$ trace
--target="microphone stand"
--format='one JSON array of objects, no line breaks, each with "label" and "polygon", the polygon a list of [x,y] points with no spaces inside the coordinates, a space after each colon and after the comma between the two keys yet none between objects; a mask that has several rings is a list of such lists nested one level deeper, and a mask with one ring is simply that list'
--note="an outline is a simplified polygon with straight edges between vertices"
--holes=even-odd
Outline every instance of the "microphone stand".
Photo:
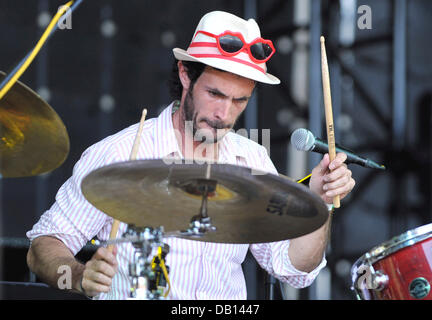
[{"label": "microphone stand", "polygon": [[265,285],[266,289],[266,295],[265,299],[268,300],[275,300],[274,289],[276,283],[276,279],[272,276],[269,274],[267,274],[266,277]]},{"label": "microphone stand", "polygon": [[[33,51],[35,49],[32,49],[18,64],[3,80],[0,84],[0,91],[16,73],[26,61]],[[80,5],[83,0],[77,0],[70,6],[70,10],[63,15],[59,20],[54,28],[49,35],[47,39],[48,40],[54,33],[58,28],[60,22],[64,21],[65,20],[67,16],[71,15],[74,10]]]}]

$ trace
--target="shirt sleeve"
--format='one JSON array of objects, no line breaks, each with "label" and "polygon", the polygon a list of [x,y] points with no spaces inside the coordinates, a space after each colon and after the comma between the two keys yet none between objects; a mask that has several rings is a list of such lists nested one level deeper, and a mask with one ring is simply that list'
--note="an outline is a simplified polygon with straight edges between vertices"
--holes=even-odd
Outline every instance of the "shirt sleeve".
[{"label": "shirt sleeve", "polygon": [[99,143],[90,147],[82,154],[81,158],[74,167],[73,174],[61,187],[57,193],[55,202],[50,209],[45,212],[31,230],[26,233],[27,237],[31,241],[40,236],[51,236],[59,239],[71,250],[74,255],[90,240],[98,233],[111,225],[112,219],[105,214],[94,207],[86,200],[81,191],[81,183],[84,177],[92,171],[110,163],[116,162],[116,155],[115,148],[107,144]]},{"label": "shirt sleeve", "polygon": [[[326,265],[326,259],[324,254],[321,262],[315,269],[308,273],[296,269],[292,264],[289,258],[288,252],[290,244],[290,239],[282,241],[258,244],[251,244],[249,249],[257,261],[260,266],[270,274],[281,281],[289,284],[295,288],[303,288],[311,285],[320,272]],[[262,159],[264,171],[274,174],[278,174],[274,165],[268,155],[266,150],[263,146],[260,153]]]}]

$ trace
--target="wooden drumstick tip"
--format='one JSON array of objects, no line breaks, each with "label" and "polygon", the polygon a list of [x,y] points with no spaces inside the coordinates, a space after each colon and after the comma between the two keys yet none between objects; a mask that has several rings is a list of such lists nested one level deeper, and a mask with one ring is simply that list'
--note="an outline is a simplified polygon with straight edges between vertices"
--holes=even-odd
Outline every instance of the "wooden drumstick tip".
[{"label": "wooden drumstick tip", "polygon": [[324,36],[321,36],[320,38],[320,42],[323,43],[325,42],[325,40]]}]

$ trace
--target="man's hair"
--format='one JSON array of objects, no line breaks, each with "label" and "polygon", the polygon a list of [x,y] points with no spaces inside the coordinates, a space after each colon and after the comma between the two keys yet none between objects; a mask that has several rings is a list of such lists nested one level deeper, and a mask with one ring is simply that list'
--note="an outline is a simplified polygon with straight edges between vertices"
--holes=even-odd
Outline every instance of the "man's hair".
[{"label": "man's hair", "polygon": [[[178,60],[174,59],[173,63],[170,77],[168,81],[169,90],[172,100],[181,100],[181,98],[183,87],[180,80],[179,75],[178,64],[177,66]],[[190,89],[191,91],[195,83],[199,77],[203,72],[206,66],[202,63],[189,61],[182,61],[182,64],[186,67],[187,74],[190,80]]]}]

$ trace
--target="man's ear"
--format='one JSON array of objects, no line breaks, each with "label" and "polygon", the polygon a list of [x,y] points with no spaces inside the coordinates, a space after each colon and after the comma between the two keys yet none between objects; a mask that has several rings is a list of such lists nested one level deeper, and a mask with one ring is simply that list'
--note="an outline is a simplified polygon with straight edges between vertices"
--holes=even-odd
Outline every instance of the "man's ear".
[{"label": "man's ear", "polygon": [[178,61],[179,78],[181,82],[183,87],[186,91],[189,90],[190,82],[191,82],[187,73],[186,67],[183,65],[182,61]]}]

